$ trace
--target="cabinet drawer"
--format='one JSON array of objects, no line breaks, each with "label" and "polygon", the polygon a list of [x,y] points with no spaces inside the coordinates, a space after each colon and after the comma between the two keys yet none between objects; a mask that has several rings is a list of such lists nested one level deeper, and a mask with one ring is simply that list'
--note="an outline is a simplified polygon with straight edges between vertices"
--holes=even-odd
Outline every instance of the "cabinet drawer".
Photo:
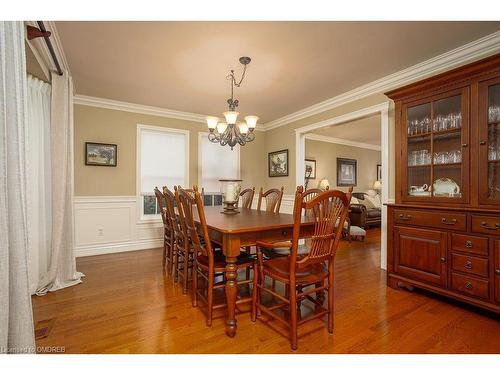
[{"label": "cabinet drawer", "polygon": [[469,295],[487,299],[489,298],[489,282],[485,280],[475,278],[475,277],[466,276],[455,273],[452,273],[451,287],[456,290]]},{"label": "cabinet drawer", "polygon": [[454,271],[458,271],[484,277],[488,277],[488,259],[481,258],[477,257],[460,254],[452,253],[452,268]]},{"label": "cabinet drawer", "polygon": [[472,231],[475,232],[488,234],[495,235],[500,235],[500,217],[492,216],[486,216],[472,215],[471,224],[472,222]]},{"label": "cabinet drawer", "polygon": [[396,209],[394,212],[394,219],[395,223],[400,224],[415,225],[446,229],[466,231],[466,215],[462,214],[445,212],[432,212],[413,210],[404,210]]},{"label": "cabinet drawer", "polygon": [[488,256],[488,238],[452,233],[452,249],[454,250],[483,255]]}]

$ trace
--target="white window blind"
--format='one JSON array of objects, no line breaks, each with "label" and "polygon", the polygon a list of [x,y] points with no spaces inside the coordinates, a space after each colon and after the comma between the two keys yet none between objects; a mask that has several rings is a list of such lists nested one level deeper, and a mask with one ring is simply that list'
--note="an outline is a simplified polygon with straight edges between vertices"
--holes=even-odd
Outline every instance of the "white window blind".
[{"label": "white window blind", "polygon": [[186,152],[188,147],[186,134],[182,133],[165,130],[160,130],[140,129],[140,163],[141,195],[152,195],[155,186],[160,188],[165,185],[172,189],[174,185],[186,186],[187,182],[186,172],[187,168]]},{"label": "white window blind", "polygon": [[204,189],[205,193],[216,192],[220,192],[220,184],[219,179],[236,179],[240,177],[239,164],[239,158],[240,148],[238,144],[232,151],[229,146],[222,146],[217,143],[213,143],[209,141],[206,134],[200,134],[199,149],[201,161],[201,185]]}]

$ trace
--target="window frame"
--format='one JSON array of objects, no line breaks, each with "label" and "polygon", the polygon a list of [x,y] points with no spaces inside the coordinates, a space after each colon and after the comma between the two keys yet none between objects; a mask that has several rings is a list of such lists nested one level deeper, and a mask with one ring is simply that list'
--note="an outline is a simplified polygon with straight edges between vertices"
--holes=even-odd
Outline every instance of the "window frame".
[{"label": "window frame", "polygon": [[[200,188],[203,188],[202,172],[202,161],[203,163],[202,156],[203,158],[202,151],[202,143],[208,136],[209,132],[199,132],[198,135],[198,183],[200,186]],[[237,174],[236,178],[239,179],[241,178],[241,146],[239,146],[237,152]],[[221,193],[219,192],[205,191],[205,194],[216,193]],[[229,147],[228,145],[223,147]]]},{"label": "window frame", "polygon": [[143,130],[164,133],[179,133],[185,135],[186,139],[185,157],[186,164],[185,167],[184,186],[189,186],[189,164],[190,142],[190,131],[182,129],[141,124],[137,124],[136,135],[136,200],[137,222],[142,223],[161,222],[161,217],[159,214],[149,215],[144,215],[144,207],[143,196],[141,193],[141,185],[142,181],[141,174],[141,150],[142,132]]}]

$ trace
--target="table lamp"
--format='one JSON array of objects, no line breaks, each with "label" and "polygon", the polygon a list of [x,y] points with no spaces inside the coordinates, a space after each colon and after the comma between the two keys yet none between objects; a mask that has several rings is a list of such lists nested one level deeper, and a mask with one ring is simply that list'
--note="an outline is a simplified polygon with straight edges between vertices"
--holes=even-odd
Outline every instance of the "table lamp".
[{"label": "table lamp", "polygon": [[318,188],[324,190],[328,190],[330,185],[328,179],[324,178],[319,182]]}]

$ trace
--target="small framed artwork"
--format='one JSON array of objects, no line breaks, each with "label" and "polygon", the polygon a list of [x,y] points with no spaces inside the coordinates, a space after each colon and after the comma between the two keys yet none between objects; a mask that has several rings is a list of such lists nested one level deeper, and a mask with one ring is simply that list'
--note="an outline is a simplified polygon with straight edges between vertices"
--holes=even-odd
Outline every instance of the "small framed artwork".
[{"label": "small framed artwork", "polygon": [[281,177],[290,175],[289,174],[288,149],[282,150],[268,153],[268,177]]},{"label": "small framed artwork", "polygon": [[379,164],[377,164],[377,181],[382,181],[382,166]]},{"label": "small framed artwork", "polygon": [[310,159],[305,159],[305,177],[308,179],[316,179],[316,160]]},{"label": "small framed artwork", "polygon": [[357,162],[355,159],[337,158],[337,186],[357,186]]},{"label": "small framed artwork", "polygon": [[85,142],[85,165],[92,166],[102,166],[117,167],[117,144],[108,144],[89,142]]}]

